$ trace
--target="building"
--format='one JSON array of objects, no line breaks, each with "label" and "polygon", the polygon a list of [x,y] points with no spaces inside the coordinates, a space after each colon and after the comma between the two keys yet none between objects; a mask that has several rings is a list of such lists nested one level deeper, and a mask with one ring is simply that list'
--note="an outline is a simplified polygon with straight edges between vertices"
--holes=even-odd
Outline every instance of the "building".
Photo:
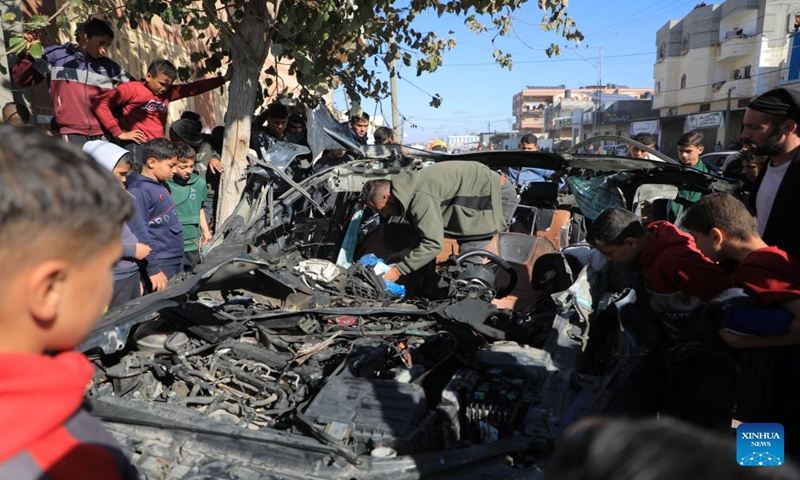
[{"label": "building", "polygon": [[476,149],[480,142],[480,137],[475,134],[467,134],[463,135],[449,135],[447,138],[447,143],[448,147],[451,152],[460,151],[467,151]]},{"label": "building", "polygon": [[555,98],[559,96],[564,96],[566,89],[565,85],[560,85],[556,86],[531,86],[527,87],[513,96],[513,114],[516,120],[511,129],[518,131],[521,134],[532,133],[538,136],[545,134],[544,121],[544,108],[553,103]]},{"label": "building", "polygon": [[[656,37],[657,57],[654,69],[655,89],[653,107],[658,113],[658,123],[651,122],[646,128],[660,132],[662,152],[674,158],[677,154],[676,140],[685,132],[696,129],[703,130],[706,150],[712,149],[718,140],[729,148],[739,138],[745,107],[753,97],[781,84],[798,83],[790,81],[789,50],[800,13],[800,3],[796,0],[728,0],[721,4],[699,5],[682,19],[670,21],[658,31]],[[800,51],[796,63],[797,77],[800,77]]]},{"label": "building", "polygon": [[[591,110],[598,101],[607,104],[602,96],[619,94],[628,95],[634,98],[640,98],[646,93],[653,93],[651,88],[630,88],[623,86],[611,85],[582,87],[575,89],[567,89],[565,85],[557,86],[529,86],[513,96],[513,114],[516,120],[511,128],[520,134],[533,133],[538,136],[547,137],[551,126],[547,122],[553,122],[555,118],[560,119],[558,125],[563,128],[569,128],[568,119],[571,119],[572,112],[578,109]],[[567,101],[557,108],[555,112],[545,113],[547,107],[557,105],[563,101],[566,97]]]},{"label": "building", "polygon": [[652,90],[644,88],[633,89],[614,85],[605,85],[599,89],[595,87],[586,87],[574,90],[567,89],[563,97],[557,97],[555,102],[544,107],[544,128],[546,132],[544,136],[552,141],[546,144],[572,145],[592,137],[602,135],[628,136],[631,129],[631,122],[641,119],[649,118],[654,115],[651,109]]}]

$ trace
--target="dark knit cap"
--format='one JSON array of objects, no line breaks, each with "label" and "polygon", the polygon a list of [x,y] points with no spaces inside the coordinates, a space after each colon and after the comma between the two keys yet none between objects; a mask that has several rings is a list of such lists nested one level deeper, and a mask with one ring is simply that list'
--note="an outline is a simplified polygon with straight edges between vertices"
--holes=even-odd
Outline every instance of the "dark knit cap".
[{"label": "dark knit cap", "polygon": [[787,117],[793,120],[800,122],[800,92],[783,88],[776,88],[765,93],[757,97],[748,104],[749,109],[778,116]]},{"label": "dark knit cap", "polygon": [[203,140],[202,129],[202,123],[198,120],[187,118],[182,118],[172,123],[170,130],[170,136],[172,141],[177,139],[172,138],[173,134],[193,147],[198,149],[202,144]]}]

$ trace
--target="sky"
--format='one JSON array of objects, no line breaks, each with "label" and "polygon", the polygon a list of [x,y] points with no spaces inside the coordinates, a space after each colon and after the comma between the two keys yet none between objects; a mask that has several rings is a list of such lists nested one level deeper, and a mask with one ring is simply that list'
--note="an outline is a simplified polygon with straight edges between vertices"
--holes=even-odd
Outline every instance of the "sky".
[{"label": "sky", "polygon": [[[689,13],[700,0],[571,0],[567,9],[585,38],[580,44],[568,41],[554,33],[541,31],[542,12],[536,0],[530,0],[514,13],[515,27],[510,34],[497,40],[498,48],[513,55],[514,65],[510,71],[493,62],[492,34],[477,35],[468,31],[460,17],[430,15],[419,19],[415,27],[423,31],[434,31],[445,37],[451,29],[457,41],[456,49],[445,52],[443,65],[435,72],[417,77],[414,67],[401,67],[398,85],[398,108],[403,120],[404,143],[426,143],[433,138],[446,139],[447,135],[488,132],[510,132],[513,124],[512,97],[527,86],[552,86],[564,84],[568,89],[597,84],[599,74],[603,84],[614,84],[632,87],[653,88],[653,67],[656,57],[655,39],[657,31],[672,19],[680,19]],[[391,101],[386,99],[378,102],[363,99],[361,108],[372,116],[384,116],[391,125]],[[338,90],[334,96],[335,108],[345,110],[348,106],[344,94]],[[561,45],[561,56],[548,58],[544,50],[552,43]],[[431,96],[437,93],[443,98],[440,108],[429,107]],[[602,51],[602,62],[597,61]]]}]

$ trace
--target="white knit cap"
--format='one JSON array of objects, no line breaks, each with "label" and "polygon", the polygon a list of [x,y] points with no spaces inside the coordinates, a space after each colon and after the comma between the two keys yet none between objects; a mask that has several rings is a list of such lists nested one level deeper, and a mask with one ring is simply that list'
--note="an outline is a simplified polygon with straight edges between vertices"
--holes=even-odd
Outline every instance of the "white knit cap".
[{"label": "white knit cap", "polygon": [[112,171],[122,156],[131,152],[115,144],[106,141],[96,140],[86,142],[83,146],[83,151],[93,157],[98,163],[109,171]]}]

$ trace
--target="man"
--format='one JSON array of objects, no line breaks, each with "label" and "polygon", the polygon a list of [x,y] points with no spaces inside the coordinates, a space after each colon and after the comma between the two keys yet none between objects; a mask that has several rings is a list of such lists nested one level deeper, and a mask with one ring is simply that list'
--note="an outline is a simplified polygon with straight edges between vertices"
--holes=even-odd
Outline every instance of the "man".
[{"label": "man", "polygon": [[[507,177],[515,184],[520,187],[526,187],[529,183],[550,181],[551,177],[556,173],[552,170],[526,167],[522,168],[517,168],[509,167],[506,172]],[[538,143],[538,137],[533,134],[525,134],[520,139],[518,146],[518,150],[523,151],[530,151],[534,152],[539,150]]]},{"label": "man", "polygon": [[353,139],[360,145],[367,145],[368,141],[368,133],[370,117],[367,113],[363,112],[360,114],[351,116],[349,120],[349,131]]},{"label": "man", "polygon": [[421,239],[420,244],[385,274],[383,278],[395,282],[401,277],[419,269],[435,259],[443,249],[445,236],[457,238],[462,252],[481,248],[486,245],[494,233],[505,230],[513,211],[503,209],[503,202],[516,199],[516,192],[512,185],[497,173],[480,163],[469,161],[447,161],[416,171],[404,171],[389,180],[371,180],[364,185],[360,200],[367,206],[385,216],[403,216],[419,229]]},{"label": "man", "polygon": [[795,256],[800,256],[800,207],[800,139],[798,129],[800,121],[800,93],[783,88],[778,88],[767,92],[758,97],[749,104],[745,112],[741,137],[744,147],[755,155],[767,155],[767,160],[756,181],[749,199],[750,206],[757,214],[759,234],[768,245],[775,246]]}]

